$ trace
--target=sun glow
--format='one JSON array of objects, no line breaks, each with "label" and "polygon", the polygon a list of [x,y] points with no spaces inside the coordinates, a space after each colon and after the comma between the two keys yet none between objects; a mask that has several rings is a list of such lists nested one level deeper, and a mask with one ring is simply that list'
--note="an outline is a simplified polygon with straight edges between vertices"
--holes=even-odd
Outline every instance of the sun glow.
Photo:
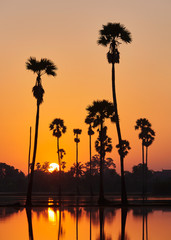
[{"label": "sun glow", "polygon": [[51,163],[49,166],[48,171],[51,172],[55,171],[55,170],[59,171],[59,165],[56,163]]},{"label": "sun glow", "polygon": [[56,215],[54,210],[50,208],[48,208],[48,218],[50,222],[56,222]]}]

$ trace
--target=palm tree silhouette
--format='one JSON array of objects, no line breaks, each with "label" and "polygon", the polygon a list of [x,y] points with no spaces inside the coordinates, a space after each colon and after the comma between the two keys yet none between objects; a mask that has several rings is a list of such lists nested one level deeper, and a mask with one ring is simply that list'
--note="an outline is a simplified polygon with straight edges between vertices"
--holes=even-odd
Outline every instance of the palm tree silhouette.
[{"label": "palm tree silhouette", "polygon": [[32,211],[31,213],[32,209],[30,208],[26,208],[26,212],[28,224],[29,236],[29,240],[33,240],[34,239],[33,234],[32,219]]},{"label": "palm tree silhouette", "polygon": [[[139,139],[143,140],[142,141],[142,155],[143,173],[143,202],[144,200],[145,187],[144,182],[144,174],[147,175],[147,171],[148,167],[147,168],[148,158],[148,147],[153,143],[154,139],[155,133],[152,129],[151,127],[151,123],[145,118],[141,118],[136,121],[135,130],[141,130],[141,132],[139,134]],[[144,161],[145,157],[144,159],[144,146],[146,149],[146,160]]]},{"label": "palm tree silhouette", "polygon": [[80,129],[73,129],[74,135],[76,135],[76,138],[75,136],[74,140],[76,143],[76,186],[77,196],[80,195],[78,184],[78,176],[79,178],[78,173],[79,175],[78,168],[79,167],[78,160],[78,143],[80,142],[79,135],[81,134],[82,130]]},{"label": "palm tree silhouette", "polygon": [[[122,25],[119,23],[108,23],[107,25],[103,25],[103,27],[99,32],[100,35],[98,40],[98,44],[104,46],[110,45],[109,46],[109,50],[107,54],[107,56],[108,62],[112,64],[112,85],[113,99],[114,109],[116,117],[116,125],[119,143],[119,145],[122,149],[122,143],[123,145],[122,139],[120,125],[118,112],[117,103],[116,93],[115,84],[115,63],[119,63],[120,58],[120,54],[118,48],[120,43],[119,40],[120,40],[126,43],[131,43],[131,40],[132,41],[130,32],[126,29],[124,25]],[[121,172],[121,190],[122,194],[121,196],[122,200],[122,204],[127,204],[127,196],[125,183],[124,170],[124,161],[123,163],[124,158],[123,158],[122,154],[120,154]]]},{"label": "palm tree silhouette", "polygon": [[88,132],[89,138],[89,146],[90,160],[90,195],[93,196],[92,181],[92,171],[91,160],[92,156],[91,145],[91,136],[94,135],[94,131],[93,130],[90,122],[88,118],[87,120],[86,118],[85,123],[89,124]]},{"label": "palm tree silhouette", "polygon": [[99,152],[100,156],[100,183],[99,200],[99,204],[104,203],[105,199],[104,196],[103,177],[104,159],[105,153],[108,147],[111,148],[111,146],[110,147],[107,145],[111,145],[111,140],[106,136],[107,127],[104,126],[104,123],[105,119],[109,118],[112,120],[110,121],[115,121],[115,116],[112,103],[105,100],[101,101],[94,101],[92,105],[88,106],[86,109],[88,112],[88,114],[85,121],[91,123],[93,128],[99,127],[98,129],[99,133],[99,137],[96,142],[95,145],[97,151]]},{"label": "palm tree silhouette", "polygon": [[33,183],[34,169],[36,157],[37,145],[38,135],[39,115],[39,109],[40,105],[43,101],[44,89],[43,89],[41,77],[45,74],[53,76],[56,76],[56,72],[57,68],[52,61],[45,58],[43,58],[39,61],[35,59],[37,58],[31,57],[27,60],[26,64],[26,68],[36,74],[37,76],[35,85],[32,90],[33,94],[37,101],[37,112],[36,116],[35,133],[34,143],[33,156],[31,167],[31,172],[28,184],[27,195],[26,205],[31,205],[32,189]]},{"label": "palm tree silhouette", "polygon": [[64,134],[66,131],[66,126],[64,124],[64,120],[60,119],[61,118],[57,118],[53,120],[49,127],[53,132],[53,137],[54,135],[57,139],[57,150],[58,156],[59,172],[59,178],[60,176],[59,185],[59,196],[61,196],[61,158],[62,160],[64,153],[65,155],[65,151],[62,149],[60,149],[59,144],[59,140],[63,133]]}]

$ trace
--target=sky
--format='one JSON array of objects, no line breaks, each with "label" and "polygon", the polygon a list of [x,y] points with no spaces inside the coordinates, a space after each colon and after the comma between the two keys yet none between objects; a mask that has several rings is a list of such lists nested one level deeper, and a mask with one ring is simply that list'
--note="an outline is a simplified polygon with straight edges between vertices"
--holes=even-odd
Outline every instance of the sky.
[{"label": "sky", "polygon": [[[156,0],[146,1],[138,0],[123,1],[108,0],[104,1],[100,0],[67,0],[63,1],[55,0],[0,0],[0,28],[1,32],[0,45],[0,76],[0,110],[1,114],[0,123],[0,161],[12,165],[26,173],[27,169],[29,142],[29,130],[32,126],[32,149],[33,151],[36,110],[36,101],[32,94],[32,88],[35,84],[36,76],[30,71],[26,70],[25,63],[30,56],[39,58],[47,58],[52,60],[58,68],[56,77],[43,76],[42,81],[45,92],[44,101],[40,108],[40,119],[38,143],[36,162],[57,162],[56,139],[49,130],[49,124],[56,118],[62,118],[68,130],[60,139],[60,145],[66,152],[64,159],[67,163],[68,170],[75,161],[75,145],[73,131],[74,127],[82,129],[79,146],[79,161],[84,162],[89,161],[89,145],[87,133],[88,126],[84,123],[87,114],[86,107],[96,100],[112,100],[111,65],[107,63],[106,55],[108,48],[96,45],[100,28],[109,22],[124,24],[131,33],[133,40],[131,44],[121,44],[119,48],[120,54],[120,64],[116,64],[116,90],[122,137],[130,142],[131,149],[125,160],[125,170],[131,171],[132,167],[141,162],[141,142],[138,138],[138,132],[133,129],[138,118],[147,118],[151,123],[156,135],[155,140],[149,149],[149,168],[154,170],[171,169],[171,128],[170,124],[171,120],[170,104],[171,100],[171,69],[170,65],[171,53],[171,0]],[[112,153],[107,155],[113,158],[119,174],[120,170],[119,156],[115,147],[118,142],[115,124],[106,123],[108,127],[108,135],[112,137],[113,147]],[[96,154],[93,142],[93,155]],[[93,141],[97,138],[94,134]]]}]

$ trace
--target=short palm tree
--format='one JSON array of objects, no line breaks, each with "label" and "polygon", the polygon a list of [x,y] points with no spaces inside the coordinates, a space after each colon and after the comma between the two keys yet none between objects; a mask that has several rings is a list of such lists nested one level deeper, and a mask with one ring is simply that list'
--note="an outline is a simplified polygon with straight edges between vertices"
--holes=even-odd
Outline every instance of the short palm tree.
[{"label": "short palm tree", "polygon": [[[115,81],[115,63],[119,63],[120,58],[120,54],[118,49],[119,43],[120,45],[120,40],[126,43],[131,43],[132,40],[130,32],[126,29],[124,25],[122,25],[119,23],[108,23],[107,25],[103,25],[103,28],[99,31],[99,35],[98,44],[106,47],[107,46],[109,45],[109,50],[107,54],[107,58],[109,63],[112,64],[112,85],[113,99],[114,109],[116,117],[116,125],[119,143],[119,145],[122,149],[122,145],[123,141],[122,139],[120,125],[118,111],[116,94]],[[123,158],[122,154],[120,154],[121,172],[121,190],[122,194],[121,196],[122,200],[122,204],[127,204],[127,196],[125,183],[124,170],[124,165]]]},{"label": "short palm tree", "polygon": [[53,120],[49,127],[51,132],[52,129],[53,133],[53,136],[57,138],[57,152],[58,156],[59,172],[60,179],[59,182],[59,197],[61,194],[61,158],[65,152],[63,149],[60,149],[59,144],[59,140],[62,135],[62,134],[66,133],[66,126],[64,124],[64,120],[60,119],[61,118],[57,118]]},{"label": "short palm tree", "polygon": [[89,106],[85,109],[88,111],[88,114],[85,121],[91,123],[93,128],[94,128],[98,127],[99,135],[98,141],[96,143],[96,150],[97,148],[99,149],[100,159],[100,183],[99,200],[99,204],[104,203],[105,200],[104,195],[103,179],[103,175],[104,155],[104,139],[106,134],[104,134],[106,129],[106,128],[104,125],[105,119],[111,119],[113,122],[115,119],[115,117],[113,105],[112,103],[105,100],[101,101],[94,101],[92,105]]},{"label": "short palm tree", "polygon": [[82,130],[80,129],[73,129],[74,135],[76,135],[74,139],[74,140],[76,143],[76,187],[77,195],[81,194],[79,193],[78,180],[78,176],[79,178],[78,173],[79,175],[78,170],[78,165],[79,167],[78,160],[78,143],[80,142],[79,135],[81,134]]},{"label": "short palm tree", "polygon": [[[145,191],[144,180],[145,168],[147,172],[148,166],[147,167],[148,159],[148,147],[153,143],[154,139],[155,133],[152,129],[151,127],[151,123],[145,118],[141,118],[136,121],[135,130],[140,130],[139,137],[142,141],[142,155],[143,173],[143,201],[144,199],[144,193]],[[146,159],[145,161],[144,152],[144,148],[146,148]],[[146,167],[146,168],[144,167],[145,165]]]},{"label": "short palm tree", "polygon": [[90,122],[89,121],[91,120],[87,119],[86,120],[85,122],[88,124],[89,124],[88,132],[89,138],[89,146],[90,160],[90,191],[91,197],[93,195],[92,182],[92,168],[91,164],[92,150],[91,152],[92,147],[91,144],[92,146],[91,141],[91,136],[94,135],[94,131],[93,130]]},{"label": "short palm tree", "polygon": [[39,115],[39,109],[40,105],[43,101],[44,90],[42,84],[42,79],[41,79],[44,74],[50,75],[52,76],[56,76],[56,72],[57,68],[53,62],[52,61],[45,58],[43,58],[39,61],[35,59],[37,58],[30,57],[27,61],[26,64],[26,68],[36,74],[37,76],[35,85],[32,90],[33,94],[37,101],[37,112],[36,116],[35,133],[34,143],[33,156],[31,167],[31,171],[28,184],[27,195],[26,205],[31,205],[32,189],[33,183],[34,169],[36,157],[37,145],[38,135]]}]

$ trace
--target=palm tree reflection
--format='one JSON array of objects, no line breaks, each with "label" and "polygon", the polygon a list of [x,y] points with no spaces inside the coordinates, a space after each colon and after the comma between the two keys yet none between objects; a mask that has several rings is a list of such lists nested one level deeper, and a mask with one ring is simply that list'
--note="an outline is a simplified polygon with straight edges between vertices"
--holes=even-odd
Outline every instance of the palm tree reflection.
[{"label": "palm tree reflection", "polygon": [[29,240],[33,240],[34,239],[33,236],[32,219],[32,215],[31,208],[26,208],[27,219],[28,223],[29,236]]},{"label": "palm tree reflection", "polygon": [[125,232],[126,223],[127,215],[127,208],[122,208],[121,211],[121,233],[118,239],[119,240],[128,240],[128,237],[126,233]]},{"label": "palm tree reflection", "polygon": [[61,219],[61,206],[59,209],[59,220],[58,233],[58,240],[60,240],[60,236],[62,236],[62,232]]},{"label": "palm tree reflection", "polygon": [[140,208],[136,209],[136,207],[133,211],[133,215],[138,217],[142,218],[142,240],[148,240],[148,214],[153,211],[151,210],[153,209],[144,208],[138,209]]},{"label": "palm tree reflection", "polygon": [[143,217],[142,215],[143,220],[142,218],[143,221],[142,222],[142,240],[148,240],[148,211],[145,207],[145,210],[143,207],[143,214],[142,212]]},{"label": "palm tree reflection", "polygon": [[104,226],[105,217],[104,216],[104,209],[105,208],[101,207],[99,209],[99,215],[100,229],[100,236],[96,239],[99,240],[112,240],[111,236],[109,236],[109,237],[105,235]]}]

